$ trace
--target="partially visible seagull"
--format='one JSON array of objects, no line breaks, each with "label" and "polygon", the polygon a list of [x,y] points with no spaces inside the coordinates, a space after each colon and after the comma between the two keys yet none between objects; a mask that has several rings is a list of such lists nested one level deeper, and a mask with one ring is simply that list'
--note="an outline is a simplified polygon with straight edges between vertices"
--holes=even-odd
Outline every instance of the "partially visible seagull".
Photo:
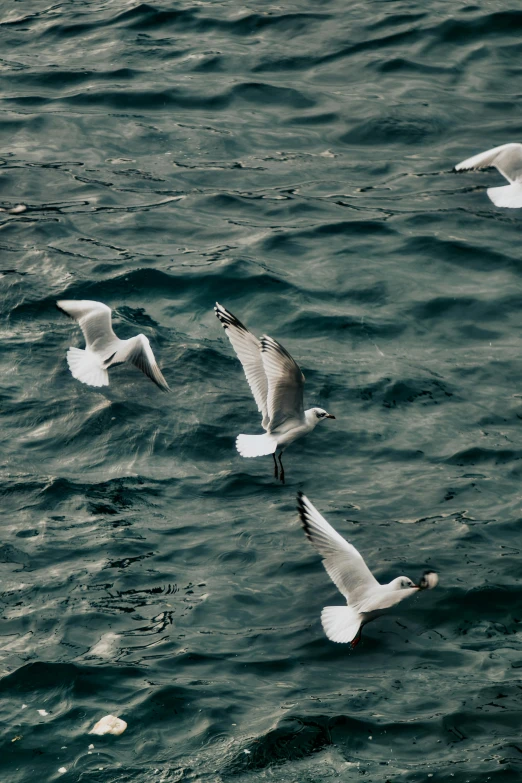
[{"label": "partially visible seagull", "polygon": [[[321,408],[315,407],[304,411],[303,388],[305,379],[298,365],[282,345],[265,335],[259,340],[233,315],[217,302],[214,310],[223,326],[242,365],[248,382],[262,417],[262,425],[267,434],[257,435],[239,434],[236,440],[236,446],[241,456],[248,458],[273,454],[275,470],[273,475],[284,483],[284,468],[282,462],[282,453],[294,440],[312,431],[321,420],[336,418]],[[275,453],[279,448],[279,473]]]},{"label": "partially visible seagull", "polygon": [[506,186],[491,188],[487,188],[487,194],[492,202],[498,207],[511,208],[522,208],[522,144],[516,143],[507,143],[476,155],[456,165],[455,172],[482,169],[490,167],[494,167],[507,179],[510,184]]},{"label": "partially visible seagull", "polygon": [[157,364],[148,339],[145,335],[141,334],[127,340],[120,340],[112,330],[111,309],[105,304],[89,300],[61,300],[57,302],[58,309],[78,321],[84,335],[86,343],[86,349],[70,347],[67,353],[67,361],[73,377],[86,384],[97,387],[109,385],[108,368],[116,364],[130,362],[140,369],[163,391],[171,391]]},{"label": "partially visible seagull", "polygon": [[359,552],[338,533],[322,516],[304,494],[300,492],[297,497],[299,516],[307,537],[323,559],[323,564],[328,574],[347,602],[347,606],[328,606],[322,609],[321,620],[324,631],[330,640],[341,643],[350,643],[353,649],[360,640],[362,626],[384,613],[384,611],[421,590],[435,587],[438,582],[438,575],[432,571],[425,572],[417,586],[408,577],[399,576],[387,584],[381,585],[373,576]]}]

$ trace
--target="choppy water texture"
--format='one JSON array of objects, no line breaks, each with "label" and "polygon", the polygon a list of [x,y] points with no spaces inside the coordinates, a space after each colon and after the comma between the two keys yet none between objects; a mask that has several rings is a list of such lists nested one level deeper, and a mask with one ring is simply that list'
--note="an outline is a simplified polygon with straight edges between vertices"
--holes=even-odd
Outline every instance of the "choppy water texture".
[{"label": "choppy water texture", "polygon": [[[0,213],[2,312],[1,584],[2,600],[0,780],[4,783],[63,780],[96,783],[361,780],[383,782],[519,780],[522,763],[519,712],[522,698],[520,516],[522,465],[522,212],[496,209],[484,189],[504,182],[496,171],[454,176],[453,164],[488,147],[522,139],[520,99],[522,13],[514,4],[322,0],[280,3],[79,1],[3,0],[0,16],[0,206],[28,205],[25,214]],[[256,332],[278,338],[299,361],[307,378],[306,399],[337,415],[286,454],[287,486],[274,482],[271,459],[242,460],[233,449],[237,432],[260,432],[258,415],[237,359],[211,309],[217,298]],[[294,508],[297,489],[304,490],[330,521],[358,547],[382,580],[431,568],[440,572],[440,587],[403,604],[396,614],[369,625],[357,650],[327,642],[318,621],[322,605],[343,602],[299,528]],[[95,391],[73,380],[64,359],[69,345],[83,346],[79,328],[53,308],[56,298],[100,299],[115,308],[115,329],[123,338],[141,331],[149,337],[173,393],[165,396],[133,367],[115,368],[109,390]],[[120,737],[89,738],[88,730],[108,712],[125,718],[129,729]]]}]

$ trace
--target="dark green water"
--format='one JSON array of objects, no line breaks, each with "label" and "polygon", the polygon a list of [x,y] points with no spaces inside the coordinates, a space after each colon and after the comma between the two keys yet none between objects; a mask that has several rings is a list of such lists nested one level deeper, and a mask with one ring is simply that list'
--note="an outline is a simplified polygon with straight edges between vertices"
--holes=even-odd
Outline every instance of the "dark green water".
[{"label": "dark green water", "polygon": [[[2,426],[0,584],[2,599],[0,781],[108,783],[372,781],[399,783],[519,781],[522,765],[520,730],[521,677],[522,319],[521,211],[495,209],[484,190],[504,182],[496,171],[454,176],[454,163],[502,142],[521,141],[522,12],[512,3],[341,2],[235,3],[4,0],[0,8],[0,206],[28,205],[23,215],[0,214]],[[237,432],[259,432],[259,418],[238,361],[211,308],[217,298],[258,334],[266,332],[282,342],[300,363],[307,379],[306,400],[337,415],[286,452],[287,486],[274,482],[271,459],[242,460],[233,447]],[[318,620],[323,605],[343,602],[300,529],[294,509],[296,490],[303,490],[334,525],[358,547],[381,580],[434,568],[441,585],[367,627],[356,651],[327,641]],[[167,397],[132,367],[114,368],[109,390],[93,390],[73,380],[64,358],[69,345],[83,346],[80,330],[53,307],[56,298],[94,298],[113,306],[118,335],[147,334],[173,393]],[[88,729],[108,712],[124,717],[129,727],[121,737],[90,738]]]}]

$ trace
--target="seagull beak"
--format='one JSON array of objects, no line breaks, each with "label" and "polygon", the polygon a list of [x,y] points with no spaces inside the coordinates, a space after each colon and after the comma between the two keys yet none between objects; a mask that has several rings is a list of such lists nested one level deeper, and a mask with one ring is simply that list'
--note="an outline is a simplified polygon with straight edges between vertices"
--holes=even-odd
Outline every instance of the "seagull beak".
[{"label": "seagull beak", "polygon": [[325,418],[333,419],[337,418],[335,416],[331,414],[327,414]]}]

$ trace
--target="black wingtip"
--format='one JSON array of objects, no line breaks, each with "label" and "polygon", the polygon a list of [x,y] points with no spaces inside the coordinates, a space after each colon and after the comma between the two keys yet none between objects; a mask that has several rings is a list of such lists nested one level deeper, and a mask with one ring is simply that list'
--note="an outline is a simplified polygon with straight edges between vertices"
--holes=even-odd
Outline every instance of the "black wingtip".
[{"label": "black wingtip", "polygon": [[270,348],[278,348],[282,347],[276,340],[268,335],[262,335],[260,339],[261,346],[261,350],[264,351],[268,350]]},{"label": "black wingtip", "polygon": [[[271,350],[285,357],[291,361],[291,362],[295,363],[293,358],[285,348],[277,341],[273,338],[267,335],[263,335],[260,339],[260,349],[262,353],[267,352]],[[304,375],[303,380],[304,382]]]},{"label": "black wingtip", "polygon": [[297,496],[297,509],[302,526],[306,536],[311,542],[312,539],[309,522],[307,516],[307,508],[305,503],[306,497],[302,491],[298,491]]},{"label": "black wingtip", "polygon": [[224,328],[226,329],[230,326],[240,329],[244,331],[248,331],[241,321],[223,306],[216,302],[216,306],[214,308],[217,317]]},{"label": "black wingtip", "polygon": [[149,376],[148,376],[160,390],[166,393],[171,393],[171,389],[167,382],[164,378],[162,374],[161,375],[161,380],[156,379],[155,377]]},{"label": "black wingtip", "polygon": [[73,320],[75,320],[73,316],[65,310],[62,308],[60,306],[56,300],[55,305],[56,309],[67,316],[69,318]]}]

